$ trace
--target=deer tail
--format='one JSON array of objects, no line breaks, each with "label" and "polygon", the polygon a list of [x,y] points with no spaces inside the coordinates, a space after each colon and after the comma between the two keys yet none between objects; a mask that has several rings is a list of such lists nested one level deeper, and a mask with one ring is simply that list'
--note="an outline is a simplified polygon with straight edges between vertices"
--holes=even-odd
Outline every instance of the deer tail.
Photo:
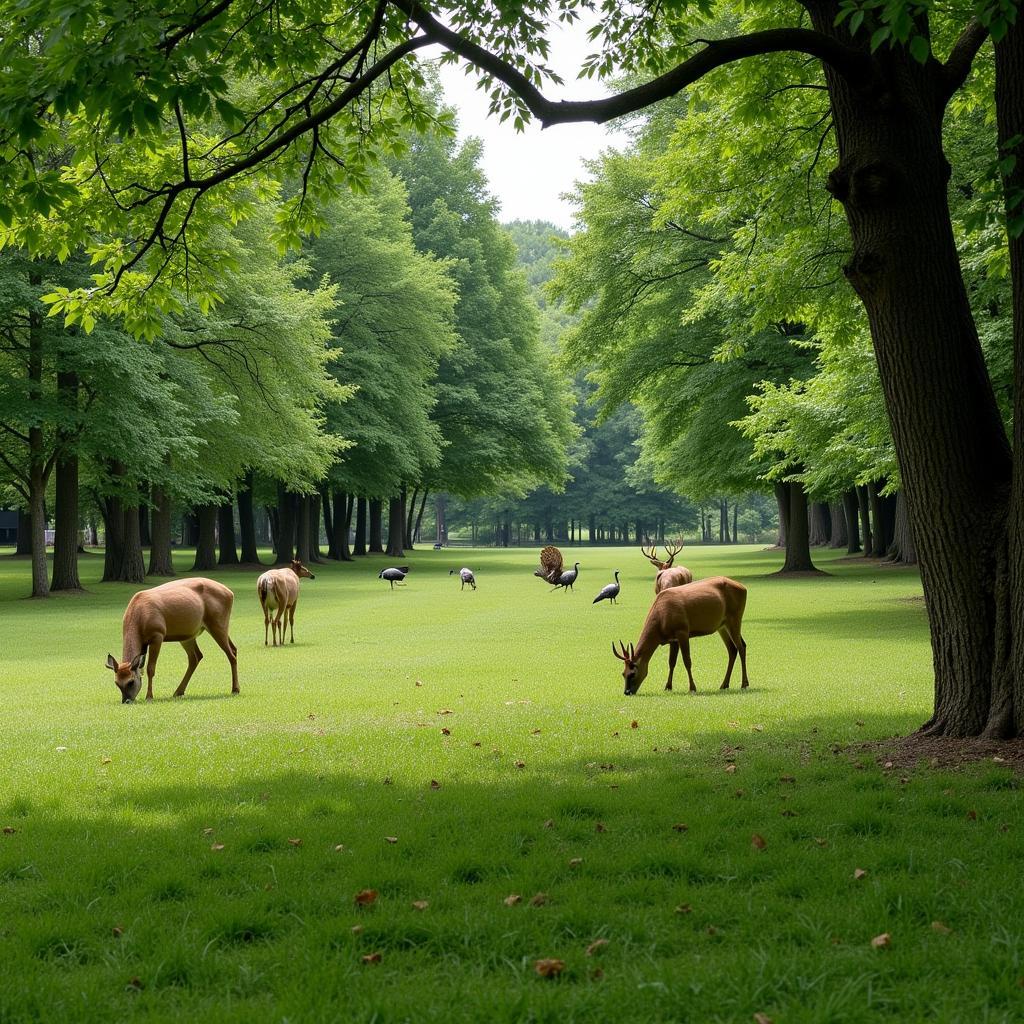
[{"label": "deer tail", "polygon": [[261,606],[265,612],[266,609],[266,598],[268,590],[268,584],[266,580],[261,578],[258,582],[258,595]]}]

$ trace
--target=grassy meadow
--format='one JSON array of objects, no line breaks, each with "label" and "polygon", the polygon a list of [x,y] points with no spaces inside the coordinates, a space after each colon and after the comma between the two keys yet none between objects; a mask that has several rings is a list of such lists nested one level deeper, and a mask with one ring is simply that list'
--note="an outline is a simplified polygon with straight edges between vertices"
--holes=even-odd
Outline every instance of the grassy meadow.
[{"label": "grassy meadow", "polygon": [[[917,574],[818,553],[828,577],[774,580],[780,554],[750,547],[685,549],[683,560],[700,576],[724,573],[746,582],[750,691],[718,691],[727,655],[717,636],[692,643],[698,695],[689,696],[681,660],[674,693],[663,692],[668,649],[661,650],[638,696],[626,699],[611,641],[636,639],[652,595],[653,571],[634,548],[565,551],[583,564],[575,593],[553,593],[532,574],[536,551],[414,551],[408,584],[393,591],[376,577],[384,558],[315,567],[316,581],[303,581],[294,646],[265,649],[252,569],[214,573],[236,591],[232,636],[239,649],[241,695],[231,698],[228,664],[210,638],[185,700],[170,699],[186,663],[178,644],[162,650],[153,702],[122,706],[104,657],[120,653],[120,618],[133,587],[99,583],[100,557],[82,559],[87,594],[26,601],[28,562],[0,556],[2,727],[0,753],[0,1021],[591,1021],[796,1022],[1015,1021],[1024,1017],[1022,818],[1017,778],[991,761],[961,772],[888,771],[851,745],[911,730],[928,716],[931,687],[927,631]],[[615,568],[623,571],[620,605],[590,603]],[[462,592],[449,568],[475,569],[480,589]],[[537,973],[542,958],[565,963],[554,977]]]}]

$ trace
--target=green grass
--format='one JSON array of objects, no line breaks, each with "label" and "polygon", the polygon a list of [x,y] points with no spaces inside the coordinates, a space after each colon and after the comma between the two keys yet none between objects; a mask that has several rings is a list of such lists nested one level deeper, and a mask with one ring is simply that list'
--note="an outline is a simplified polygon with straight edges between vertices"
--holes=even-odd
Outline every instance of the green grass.
[{"label": "green grass", "polygon": [[[653,574],[634,550],[584,549],[577,593],[552,593],[531,574],[536,552],[414,552],[408,586],[392,591],[376,578],[382,558],[322,567],[302,588],[294,647],[265,649],[252,571],[219,574],[237,592],[232,634],[239,648],[241,695],[232,699],[227,661],[210,641],[184,701],[169,699],[186,663],[177,644],[163,648],[153,704],[121,705],[104,656],[120,653],[120,616],[133,587],[97,584],[100,558],[83,560],[89,595],[25,601],[27,562],[0,557],[2,721],[0,795],[0,847],[0,1021],[195,1020],[240,1021],[746,1021],[757,1011],[781,1022],[1016,1021],[1024,1014],[1021,810],[1016,778],[992,762],[955,775],[922,769],[900,778],[844,746],[911,730],[929,714],[930,658],[919,582],[914,572],[828,560],[829,578],[773,580],[779,555],[747,547],[687,549],[686,560],[698,576],[724,572],[747,582],[750,691],[718,692],[726,651],[716,636],[693,643],[697,696],[664,692],[664,650],[637,698],[625,698],[611,640],[635,640],[651,597]],[[620,606],[589,603],[616,567],[624,571]],[[478,572],[479,591],[462,593],[447,569],[468,564]],[[550,956],[567,963],[557,980],[538,977],[533,962]],[[367,887],[380,892],[374,906],[358,908],[353,897]],[[886,931],[892,946],[877,951],[870,939]]]}]

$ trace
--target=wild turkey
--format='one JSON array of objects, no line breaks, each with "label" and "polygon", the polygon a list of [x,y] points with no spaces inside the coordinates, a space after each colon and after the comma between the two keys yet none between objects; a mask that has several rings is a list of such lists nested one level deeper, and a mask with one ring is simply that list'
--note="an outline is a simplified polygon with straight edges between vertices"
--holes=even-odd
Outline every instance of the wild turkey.
[{"label": "wild turkey", "polygon": [[397,583],[402,583],[410,570],[409,566],[403,567],[392,567],[384,569],[379,573],[378,578],[383,580],[390,581],[392,591]]},{"label": "wild turkey", "polygon": [[605,586],[599,593],[592,603],[595,604],[607,599],[614,604],[620,592],[619,573],[617,569],[614,573],[615,581]]},{"label": "wild turkey", "polygon": [[540,557],[540,567],[534,571],[534,575],[554,585],[558,584],[563,571],[563,560],[560,550],[552,544],[542,549]]},{"label": "wild turkey", "polygon": [[[461,585],[460,590],[463,590],[466,584],[470,584],[473,590],[477,588],[474,573],[468,568],[464,567],[457,571],[461,580]],[[455,574],[456,570],[452,569],[449,574],[450,576]]]}]

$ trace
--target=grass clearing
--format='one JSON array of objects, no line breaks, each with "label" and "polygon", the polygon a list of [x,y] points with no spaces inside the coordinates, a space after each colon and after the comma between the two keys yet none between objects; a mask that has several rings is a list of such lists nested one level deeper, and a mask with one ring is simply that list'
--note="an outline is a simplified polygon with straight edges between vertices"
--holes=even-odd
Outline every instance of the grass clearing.
[{"label": "grass clearing", "polygon": [[[0,1021],[234,1020],[750,1021],[758,1011],[780,1022],[1017,1021],[1024,1012],[1019,780],[1000,764],[899,776],[832,747],[909,731],[927,717],[932,688],[926,623],[916,573],[818,555],[831,577],[775,580],[778,554],[740,547],[687,549],[684,559],[698,577],[722,572],[747,582],[750,691],[718,691],[727,653],[716,636],[692,644],[699,694],[663,691],[668,649],[659,653],[638,696],[626,699],[610,641],[636,639],[653,592],[653,574],[634,549],[583,549],[576,593],[553,593],[532,575],[535,551],[415,551],[408,585],[393,591],[375,577],[383,558],[315,567],[317,580],[303,582],[293,647],[265,649],[253,570],[213,573],[236,591],[232,636],[239,648],[241,695],[232,699],[227,661],[209,639],[185,701],[169,698],[186,665],[178,644],[163,647],[153,703],[123,706],[103,659],[120,653],[120,615],[134,587],[96,583],[102,560],[83,559],[89,595],[25,601],[27,562],[1,557],[3,729],[0,833]],[[616,568],[623,570],[620,605],[589,603]],[[462,592],[448,570],[468,563],[477,573],[479,590]],[[542,957],[566,962],[558,978],[539,978],[533,964]],[[354,902],[366,888],[380,894],[370,907]],[[892,944],[876,950],[870,940],[885,932]]]}]

